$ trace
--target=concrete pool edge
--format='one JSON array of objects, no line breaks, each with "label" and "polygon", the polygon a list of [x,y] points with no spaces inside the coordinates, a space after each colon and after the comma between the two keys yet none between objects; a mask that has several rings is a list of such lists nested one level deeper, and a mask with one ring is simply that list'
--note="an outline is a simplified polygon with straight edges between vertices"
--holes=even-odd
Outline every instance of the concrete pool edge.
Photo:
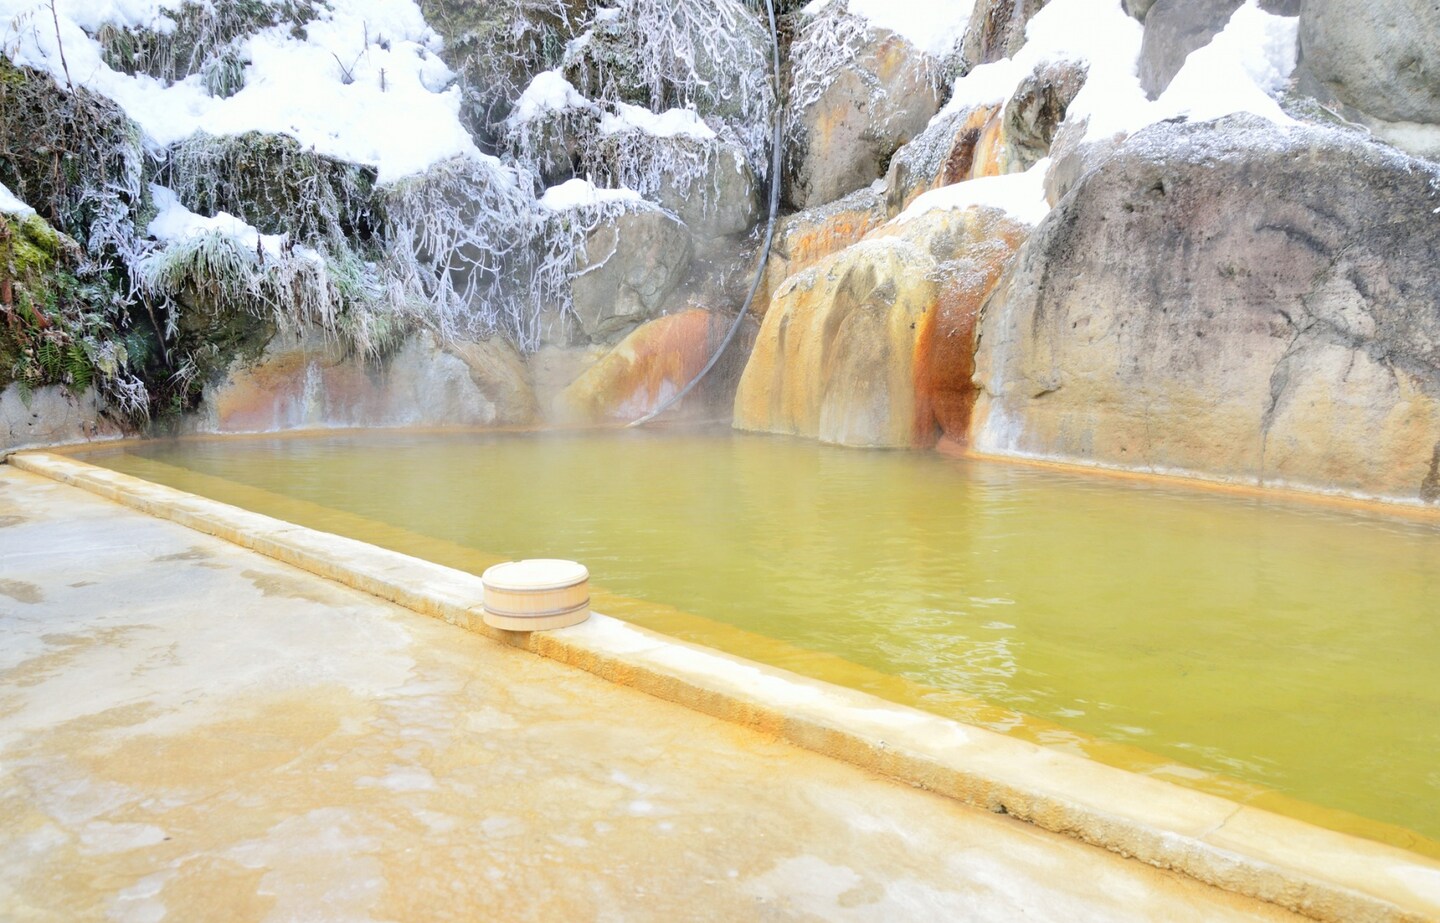
[{"label": "concrete pool edge", "polygon": [[22,453],[9,459],[16,467],[91,491],[114,501],[223,539],[434,617],[690,708],[765,732],[797,745],[969,804],[1015,817],[1238,893],[1325,920],[1440,920],[1440,864],[1402,850],[1341,834],[1036,745],[673,639],[598,615],[579,627],[548,634],[523,635],[489,629],[482,623],[480,579],[470,574],[229,506],[60,456]]}]

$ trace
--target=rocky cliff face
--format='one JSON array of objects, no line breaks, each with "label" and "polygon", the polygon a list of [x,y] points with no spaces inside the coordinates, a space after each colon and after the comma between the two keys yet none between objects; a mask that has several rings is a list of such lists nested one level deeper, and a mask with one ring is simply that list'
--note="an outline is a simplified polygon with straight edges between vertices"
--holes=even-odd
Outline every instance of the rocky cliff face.
[{"label": "rocky cliff face", "polygon": [[986,310],[976,362],[980,394],[971,438],[978,449],[1149,470],[1191,472],[1261,483],[1288,483],[1415,499],[1436,499],[1434,466],[1440,438],[1440,238],[1440,167],[1396,153],[1351,132],[1273,125],[1254,118],[1236,117],[1206,124],[1160,124],[1137,133],[1080,181],[1036,231]]}]

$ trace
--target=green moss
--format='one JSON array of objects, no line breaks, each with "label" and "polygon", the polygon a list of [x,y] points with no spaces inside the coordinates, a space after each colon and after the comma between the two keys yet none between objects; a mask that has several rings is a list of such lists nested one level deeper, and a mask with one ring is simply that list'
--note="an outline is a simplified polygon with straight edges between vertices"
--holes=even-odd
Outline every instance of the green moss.
[{"label": "green moss", "polygon": [[114,323],[121,293],[115,279],[105,274],[83,273],[79,269],[81,249],[76,242],[57,231],[37,215],[25,217],[0,214],[0,309],[5,321],[0,327],[0,385],[18,381],[28,386],[65,383],[77,392],[128,373],[129,354]]}]

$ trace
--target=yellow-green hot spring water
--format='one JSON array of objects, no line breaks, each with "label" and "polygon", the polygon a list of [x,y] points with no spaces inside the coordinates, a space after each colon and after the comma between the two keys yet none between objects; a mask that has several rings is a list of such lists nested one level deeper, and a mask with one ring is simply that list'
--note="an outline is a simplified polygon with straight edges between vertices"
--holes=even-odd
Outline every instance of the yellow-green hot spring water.
[{"label": "yellow-green hot spring water", "polygon": [[623,433],[578,435],[376,434],[153,443],[88,455],[98,464],[276,516],[476,571],[500,559],[570,557],[591,568],[596,610],[717,647],[1314,821],[1436,855],[1440,832],[1440,522],[1299,502],[1062,473],[920,453],[845,450],[796,440],[725,433]]}]

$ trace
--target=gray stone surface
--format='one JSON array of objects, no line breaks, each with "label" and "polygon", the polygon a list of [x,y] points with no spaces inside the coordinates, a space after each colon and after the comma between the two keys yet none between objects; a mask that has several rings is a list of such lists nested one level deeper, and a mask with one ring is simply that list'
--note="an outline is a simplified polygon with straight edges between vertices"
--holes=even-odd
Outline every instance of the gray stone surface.
[{"label": "gray stone surface", "polygon": [[666,298],[681,281],[692,256],[692,240],[682,223],[658,210],[630,211],[600,226],[588,236],[572,287],[575,312],[585,335],[596,340],[617,340],[640,323],[657,315],[664,308]]},{"label": "gray stone surface", "polygon": [[854,55],[837,61],[828,56],[837,14],[828,12],[805,22],[792,48],[792,108],[787,117],[787,167],[785,193],[787,201],[797,209],[825,205],[882,177],[893,153],[924,129],[941,104],[937,63],[901,37],[884,29],[870,29],[849,49]]},{"label": "gray stone surface", "polygon": [[1077,185],[1035,232],[987,309],[977,362],[979,447],[1148,469],[1177,469],[1253,482],[1283,482],[1414,500],[1440,500],[1440,233],[1440,169],[1344,132],[1314,128],[1281,129],[1254,117],[1231,117],[1212,124],[1157,124],[1135,134]]},{"label": "gray stone surface", "polygon": [[1155,4],[1155,0],[1122,0],[1124,10],[1138,20],[1143,22],[1150,9]]},{"label": "gray stone surface", "polygon": [[102,414],[93,388],[77,396],[62,386],[45,386],[26,391],[17,384],[11,384],[0,391],[0,450],[75,443],[117,438],[121,435],[120,427]]},{"label": "gray stone surface", "polygon": [[1088,120],[1064,122],[1055,132],[1049,152],[1051,163],[1047,171],[1044,185],[1047,200],[1053,207],[1070,191],[1083,175],[1100,164],[1113,153],[1124,140],[1124,135],[1098,139],[1087,139]]},{"label": "gray stone surface", "polygon": [[1013,56],[1023,47],[1025,40],[1025,26],[1034,15],[1046,5],[1047,0],[977,0],[972,10],[971,19],[962,44],[962,59],[967,69]]},{"label": "gray stone surface", "polygon": [[1069,105],[1084,85],[1087,71],[1085,65],[1068,61],[1044,62],[1024,79],[1006,104],[1003,129],[1007,153],[1008,169],[1023,172],[1048,155],[1057,130],[1064,121]]},{"label": "gray stone surface", "polygon": [[86,920],[345,921],[874,919],[1063,920],[1085,923],[1284,921],[1292,916],[1029,825],[917,790],[452,627],[220,541],[7,466],[0,466],[0,857],[0,919],[52,923]]},{"label": "gray stone surface", "polygon": [[535,403],[523,363],[513,347],[499,340],[442,344],[431,333],[417,333],[381,360],[348,354],[332,340],[313,332],[303,335],[278,335],[255,361],[236,360],[218,379],[207,384],[200,412],[188,419],[188,426],[203,432],[256,432],[343,427],[456,427],[522,425],[534,419]]},{"label": "gray stone surface", "polygon": [[1306,3],[1300,13],[1300,33],[1302,86],[1326,102],[1337,105],[1399,147],[1433,158],[1440,157],[1440,5],[1430,0],[1327,0]]}]

